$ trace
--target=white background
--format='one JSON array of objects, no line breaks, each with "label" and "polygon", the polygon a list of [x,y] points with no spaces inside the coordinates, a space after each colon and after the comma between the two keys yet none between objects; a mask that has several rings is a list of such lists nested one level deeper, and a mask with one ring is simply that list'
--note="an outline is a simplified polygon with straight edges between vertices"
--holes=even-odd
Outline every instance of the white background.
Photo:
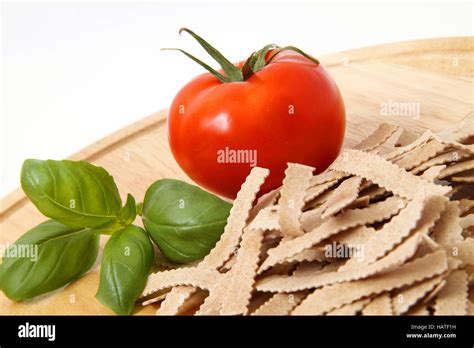
[{"label": "white background", "polygon": [[188,35],[178,36],[179,27],[187,26],[206,38],[233,61],[243,60],[253,51],[268,43],[296,45],[317,57],[327,53],[375,44],[420,38],[473,35],[473,6],[468,2],[415,3],[411,1],[400,3],[344,3],[338,2],[310,3],[241,1],[237,3],[187,3],[173,1],[156,3],[57,3],[2,3],[2,56],[1,157],[1,174],[0,197],[16,188],[22,161],[26,158],[64,158],[106,135],[169,105],[177,90],[195,75],[202,72],[201,68],[177,52],[159,51],[163,47],[178,47],[185,48],[209,62],[204,53]]}]

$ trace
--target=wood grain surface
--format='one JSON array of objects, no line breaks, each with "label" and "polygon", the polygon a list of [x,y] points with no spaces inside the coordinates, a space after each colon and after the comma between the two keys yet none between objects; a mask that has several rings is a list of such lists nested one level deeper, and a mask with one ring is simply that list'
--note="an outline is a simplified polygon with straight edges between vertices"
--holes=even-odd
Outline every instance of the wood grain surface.
[{"label": "wood grain surface", "polygon": [[[374,130],[378,122],[387,122],[418,130],[431,129],[437,131],[461,120],[474,110],[474,37],[421,40],[389,44],[347,51],[320,58],[321,63],[328,69],[336,81],[343,95],[346,107],[347,125],[345,146],[351,146]],[[189,181],[173,159],[168,146],[166,124],[167,110],[162,110],[135,123],[93,144],[70,157],[76,160],[86,160],[105,167],[114,177],[121,193],[125,196],[128,192],[141,199],[147,187],[156,180],[162,178],[176,178]],[[99,267],[97,263],[91,271],[76,282],[54,292],[32,300],[21,303],[13,303],[0,292],[0,314],[114,314],[94,298],[98,283]],[[17,190],[0,201],[0,244],[13,243],[19,236],[38,223],[45,220],[25,197],[21,190]],[[419,108],[419,114],[410,116],[384,115],[382,109],[390,103],[412,103]],[[156,304],[145,307],[137,306],[136,314],[156,314]],[[103,246],[106,237],[101,240]]]}]

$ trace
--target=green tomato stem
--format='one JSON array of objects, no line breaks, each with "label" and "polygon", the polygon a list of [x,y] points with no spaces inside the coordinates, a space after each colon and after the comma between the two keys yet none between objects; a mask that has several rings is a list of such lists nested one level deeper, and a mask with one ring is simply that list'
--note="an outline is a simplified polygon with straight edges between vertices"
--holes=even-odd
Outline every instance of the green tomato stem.
[{"label": "green tomato stem", "polygon": [[[257,51],[252,53],[243,65],[241,70],[233,64],[214,47],[201,37],[189,29],[185,28],[180,28],[179,33],[185,32],[191,35],[201,46],[221,67],[225,74],[222,74],[205,63],[182,49],[174,48],[165,48],[161,50],[175,50],[179,51],[200,65],[219,80],[222,83],[246,81],[254,74],[266,66],[280,53],[287,50],[293,51],[307,58],[316,64],[320,64],[318,60],[295,46],[290,46],[280,47],[274,44],[270,44]],[[266,59],[266,55],[270,50],[274,50],[268,60]]]}]

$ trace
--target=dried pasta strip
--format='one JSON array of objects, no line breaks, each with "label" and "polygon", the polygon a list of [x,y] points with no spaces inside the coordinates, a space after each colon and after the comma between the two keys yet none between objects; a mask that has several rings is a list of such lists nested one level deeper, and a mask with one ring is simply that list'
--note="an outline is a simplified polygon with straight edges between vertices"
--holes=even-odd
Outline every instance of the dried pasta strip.
[{"label": "dried pasta strip", "polygon": [[238,244],[247,221],[251,209],[256,196],[269,173],[269,170],[257,167],[254,167],[242,186],[241,190],[239,191],[231,209],[224,231],[220,239],[215,246],[199,265],[201,267],[208,267],[214,269],[221,267],[228,258]]},{"label": "dried pasta strip", "polygon": [[347,230],[340,233],[333,237],[332,240],[338,243],[350,245],[364,245],[376,232],[374,228],[365,226],[358,226],[358,227]]},{"label": "dried pasta strip", "polygon": [[146,296],[157,291],[179,285],[191,285],[191,286],[203,289],[211,289],[218,279],[219,279],[220,275],[217,271],[213,271],[205,269],[201,269],[198,273],[194,268],[182,268],[154,273],[149,276],[148,281],[143,292],[143,296]]},{"label": "dried pasta strip", "polygon": [[410,152],[395,162],[399,166],[407,170],[413,169],[414,168],[422,163],[427,161],[436,156],[442,152],[446,149],[447,145],[440,143],[436,140],[432,140]]},{"label": "dried pasta strip", "polygon": [[439,251],[402,265],[393,271],[379,276],[346,283],[340,283],[327,286],[316,290],[311,294],[298,306],[294,309],[293,314],[300,315],[315,315],[322,314],[346,304],[357,300],[361,298],[381,293],[412,284],[419,281],[441,274],[447,270],[447,259],[444,251]]},{"label": "dried pasta strip", "polygon": [[433,181],[437,178],[438,178],[442,170],[446,168],[446,165],[439,165],[428,168],[421,176],[422,178],[429,181]]},{"label": "dried pasta strip", "polygon": [[[412,230],[416,227],[418,221],[421,217],[425,204],[424,196],[418,196],[405,207],[399,214],[392,218],[390,222],[386,223],[381,230],[373,234],[366,244],[364,256],[364,264],[370,264],[386,254],[387,252],[391,250],[405,238],[409,235]],[[357,266],[361,267],[360,262]]]},{"label": "dried pasta strip", "polygon": [[301,236],[282,242],[275,248],[269,250],[267,258],[260,268],[261,272],[278,263],[282,262],[286,259],[296,254],[317,244],[323,240],[344,230],[350,228],[365,224],[369,224],[378,221],[382,221],[396,214],[399,210],[403,208],[404,204],[403,200],[397,197],[390,197],[385,201],[377,203],[363,209],[348,210],[336,216],[332,217],[315,229]]},{"label": "dried pasta strip", "polygon": [[474,159],[472,160],[468,160],[463,162],[459,162],[446,168],[440,173],[439,178],[440,179],[442,179],[450,176],[456,174],[469,170],[474,168]]},{"label": "dried pasta strip", "polygon": [[257,202],[252,210],[252,213],[258,214],[262,209],[274,206],[278,201],[280,196],[281,187],[278,188],[273,190],[261,196],[257,201]]},{"label": "dried pasta strip", "polygon": [[260,316],[271,315],[289,315],[294,308],[302,301],[307,294],[303,292],[299,292],[297,293],[290,293],[292,294],[280,293],[274,294],[271,298],[256,310],[252,315]]},{"label": "dried pasta strip", "polygon": [[305,232],[301,229],[300,219],[305,202],[306,191],[310,186],[310,182],[313,175],[314,168],[298,164],[289,163],[285,173],[285,177],[283,181],[283,185],[281,191],[281,196],[279,202],[279,223],[281,227],[281,232],[283,236],[289,236],[293,237],[301,235]]},{"label": "dried pasta strip", "polygon": [[448,245],[446,247],[448,254],[456,259],[460,260],[464,266],[470,265],[474,265],[474,238],[467,238],[464,240],[455,242],[454,244]]},{"label": "dried pasta strip", "polygon": [[160,305],[160,307],[157,312],[157,315],[173,315],[178,314],[181,308],[186,301],[195,293],[196,289],[191,286],[178,286],[173,288],[167,295],[163,302]]},{"label": "dried pasta strip", "polygon": [[[275,265],[273,267],[270,271],[274,269],[279,266],[283,266],[285,265],[289,266],[292,264],[304,262],[322,261],[326,260],[324,248],[318,247],[307,249],[290,257]],[[261,274],[269,269],[267,268],[264,269],[260,267],[256,274]]]},{"label": "dried pasta strip", "polygon": [[362,311],[362,315],[366,316],[371,315],[392,315],[393,313],[392,308],[391,299],[388,293],[383,293],[374,298],[373,300],[364,307]]},{"label": "dried pasta strip", "polygon": [[344,305],[327,313],[328,316],[343,315],[355,315],[359,312],[370,302],[370,298],[363,298],[350,303]]},{"label": "dried pasta strip", "polygon": [[345,209],[350,209],[363,208],[368,206],[370,202],[370,197],[368,196],[363,196],[358,198],[351,203],[346,206]]},{"label": "dried pasta strip", "polygon": [[249,225],[249,229],[256,230],[260,229],[265,231],[274,230],[280,230],[279,218],[278,213],[275,207],[271,206],[263,209],[259,211],[259,212],[253,221]]},{"label": "dried pasta strip", "polygon": [[[249,217],[252,206],[256,196],[269,173],[268,169],[254,167],[246,179],[235,199],[224,231],[216,245],[206,257],[201,262],[198,267],[215,270],[219,268],[223,265],[239,243],[243,229]],[[157,314],[177,314],[182,304],[194,293],[195,289],[189,286],[173,288],[161,305],[160,309],[158,310]]]},{"label": "dried pasta strip", "polygon": [[446,284],[437,295],[434,307],[435,311],[434,312],[435,315],[467,315],[468,289],[467,272],[460,270],[454,272],[448,276]]},{"label": "dried pasta strip", "polygon": [[434,228],[430,236],[439,244],[444,246],[463,240],[462,232],[462,228],[460,224],[460,217],[459,219],[460,212],[458,203],[455,201],[451,201],[446,204],[446,207],[441,216],[434,227]]},{"label": "dried pasta strip", "polygon": [[471,112],[459,123],[448,129],[438,132],[437,135],[450,137],[453,140],[459,142],[463,142],[471,136],[474,135],[474,113]]},{"label": "dried pasta strip", "polygon": [[221,310],[222,302],[222,298],[224,298],[226,293],[225,288],[226,284],[230,276],[230,271],[222,275],[221,278],[217,281],[212,291],[209,292],[209,296],[207,296],[195,315],[219,315]]},{"label": "dried pasta strip", "polygon": [[458,137],[450,134],[435,134],[434,137],[436,140],[444,144],[449,145],[458,149],[474,154],[474,145],[466,145],[459,142],[457,141]]},{"label": "dried pasta strip", "polygon": [[430,140],[434,138],[434,134],[430,131],[426,131],[414,141],[393,151],[388,154],[384,155],[385,159],[390,161],[400,157],[413,150],[423,145],[429,141]]},{"label": "dried pasta strip", "polygon": [[329,181],[310,187],[307,191],[305,195],[304,202],[307,203],[318,197],[334,186],[340,181],[338,180],[331,180],[333,181]]},{"label": "dried pasta strip", "polygon": [[359,193],[359,189],[362,182],[362,178],[358,177],[352,177],[347,179],[340,184],[338,188],[335,189],[325,204],[325,209],[322,215],[323,219],[336,214],[353,202],[357,199]]},{"label": "dried pasta strip", "polygon": [[348,176],[347,174],[340,172],[331,170],[327,170],[322,173],[316,175],[312,177],[311,182],[311,187],[316,186],[332,181],[337,181],[344,178]]},{"label": "dried pasta strip", "polygon": [[[305,208],[304,209],[305,211],[313,209],[318,207],[325,203],[329,198],[332,193],[332,190],[328,190],[314,198],[306,202]],[[305,201],[307,200],[305,197]]]},{"label": "dried pasta strip", "polygon": [[431,278],[415,284],[400,291],[392,298],[392,307],[395,315],[400,315],[405,313],[421,299],[427,295],[431,291],[439,284],[443,281],[443,276],[438,276]]},{"label": "dried pasta strip", "polygon": [[322,217],[322,213],[326,207],[322,206],[317,208],[307,211],[302,214],[301,221],[301,225],[304,231],[310,231],[314,229],[320,225],[323,221]]},{"label": "dried pasta strip", "polygon": [[[374,234],[372,238],[367,243],[365,254],[365,263],[371,263],[378,259],[392,249],[414,230],[422,235],[427,234],[432,227],[439,218],[444,208],[447,198],[443,196],[430,196],[425,202],[421,195],[409,203],[409,207],[405,208],[401,213],[393,218],[389,223],[385,224],[381,230]],[[355,264],[354,260],[350,260],[347,266]]]},{"label": "dried pasta strip", "polygon": [[428,234],[435,224],[439,219],[446,205],[448,198],[443,196],[429,196],[426,202],[426,206],[425,207],[421,218],[418,223],[417,228],[417,232],[424,234]]},{"label": "dried pasta strip", "polygon": [[467,152],[456,149],[439,155],[417,166],[411,170],[412,173],[417,174],[426,170],[431,167],[438,165],[447,164],[453,162],[457,162],[462,159],[465,159],[471,155]]},{"label": "dried pasta strip", "polygon": [[410,131],[406,129],[403,129],[403,130],[399,137],[395,143],[396,148],[397,147],[404,146],[408,145],[412,143],[420,137],[420,134]]},{"label": "dried pasta strip", "polygon": [[387,194],[387,190],[384,188],[377,185],[373,185],[364,190],[359,194],[362,196],[367,196],[369,197],[369,201],[380,198],[381,197],[386,194]]},{"label": "dried pasta strip", "polygon": [[384,258],[376,262],[366,266],[357,268],[353,267],[347,268],[343,266],[336,272],[332,272],[322,273],[318,271],[314,272],[306,272],[289,276],[275,276],[264,278],[257,282],[256,286],[259,291],[280,292],[292,292],[306,289],[315,288],[332,284],[356,280],[366,278],[401,265],[414,255],[421,240],[421,235],[415,234],[389,254]]},{"label": "dried pasta strip", "polygon": [[[223,275],[208,296],[196,314],[199,315],[212,315],[223,314],[227,315],[244,314],[247,310],[247,306],[250,300],[253,287],[254,279],[263,239],[263,230],[251,230],[246,228],[242,238],[241,246],[237,254],[236,260],[230,271]],[[228,294],[233,294],[232,298],[229,298]]]},{"label": "dried pasta strip", "polygon": [[168,293],[166,293],[150,299],[143,302],[142,301],[142,306],[146,306],[154,303],[159,302],[165,299],[167,294]]},{"label": "dried pasta strip", "polygon": [[322,261],[326,259],[325,254],[325,249],[323,248],[312,248],[310,249],[303,250],[303,251],[284,260],[284,264],[285,263],[308,262],[317,261]]},{"label": "dried pasta strip", "polygon": [[370,180],[375,183],[400,196],[412,199],[420,192],[428,193],[434,195],[444,195],[450,191],[450,188],[434,184],[415,176],[394,164],[376,155],[355,150],[345,150],[342,156],[331,165],[334,169],[363,177]]},{"label": "dried pasta strip", "polygon": [[399,128],[398,126],[382,123],[374,132],[354,147],[354,149],[366,151],[369,151],[374,149],[386,142]]},{"label": "dried pasta strip", "polygon": [[246,314],[248,304],[250,300],[259,260],[260,250],[263,238],[263,231],[259,230],[255,231],[248,230],[243,236],[241,246],[237,255],[237,261],[230,271],[229,276],[226,278],[225,289],[226,294],[232,294],[232,296],[225,296],[222,300],[220,314],[229,315]]}]

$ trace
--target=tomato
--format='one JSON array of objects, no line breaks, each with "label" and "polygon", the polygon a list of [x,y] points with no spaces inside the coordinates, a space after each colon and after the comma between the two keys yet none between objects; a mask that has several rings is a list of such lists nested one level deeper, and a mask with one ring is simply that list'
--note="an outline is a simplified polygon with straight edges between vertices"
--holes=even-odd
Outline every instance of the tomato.
[{"label": "tomato", "polygon": [[[268,168],[271,172],[261,191],[266,192],[281,185],[288,161],[316,167],[316,172],[322,172],[336,159],[342,146],[345,128],[345,112],[343,100],[335,82],[323,67],[308,56],[291,50],[269,49],[260,53],[265,65],[242,80],[220,81],[217,74],[224,78],[223,70],[205,73],[196,77],[184,86],[175,97],[169,111],[168,124],[169,144],[176,161],[189,177],[203,187],[225,197],[234,198],[253,166]],[[245,70],[245,62],[240,62],[235,69]]]}]

